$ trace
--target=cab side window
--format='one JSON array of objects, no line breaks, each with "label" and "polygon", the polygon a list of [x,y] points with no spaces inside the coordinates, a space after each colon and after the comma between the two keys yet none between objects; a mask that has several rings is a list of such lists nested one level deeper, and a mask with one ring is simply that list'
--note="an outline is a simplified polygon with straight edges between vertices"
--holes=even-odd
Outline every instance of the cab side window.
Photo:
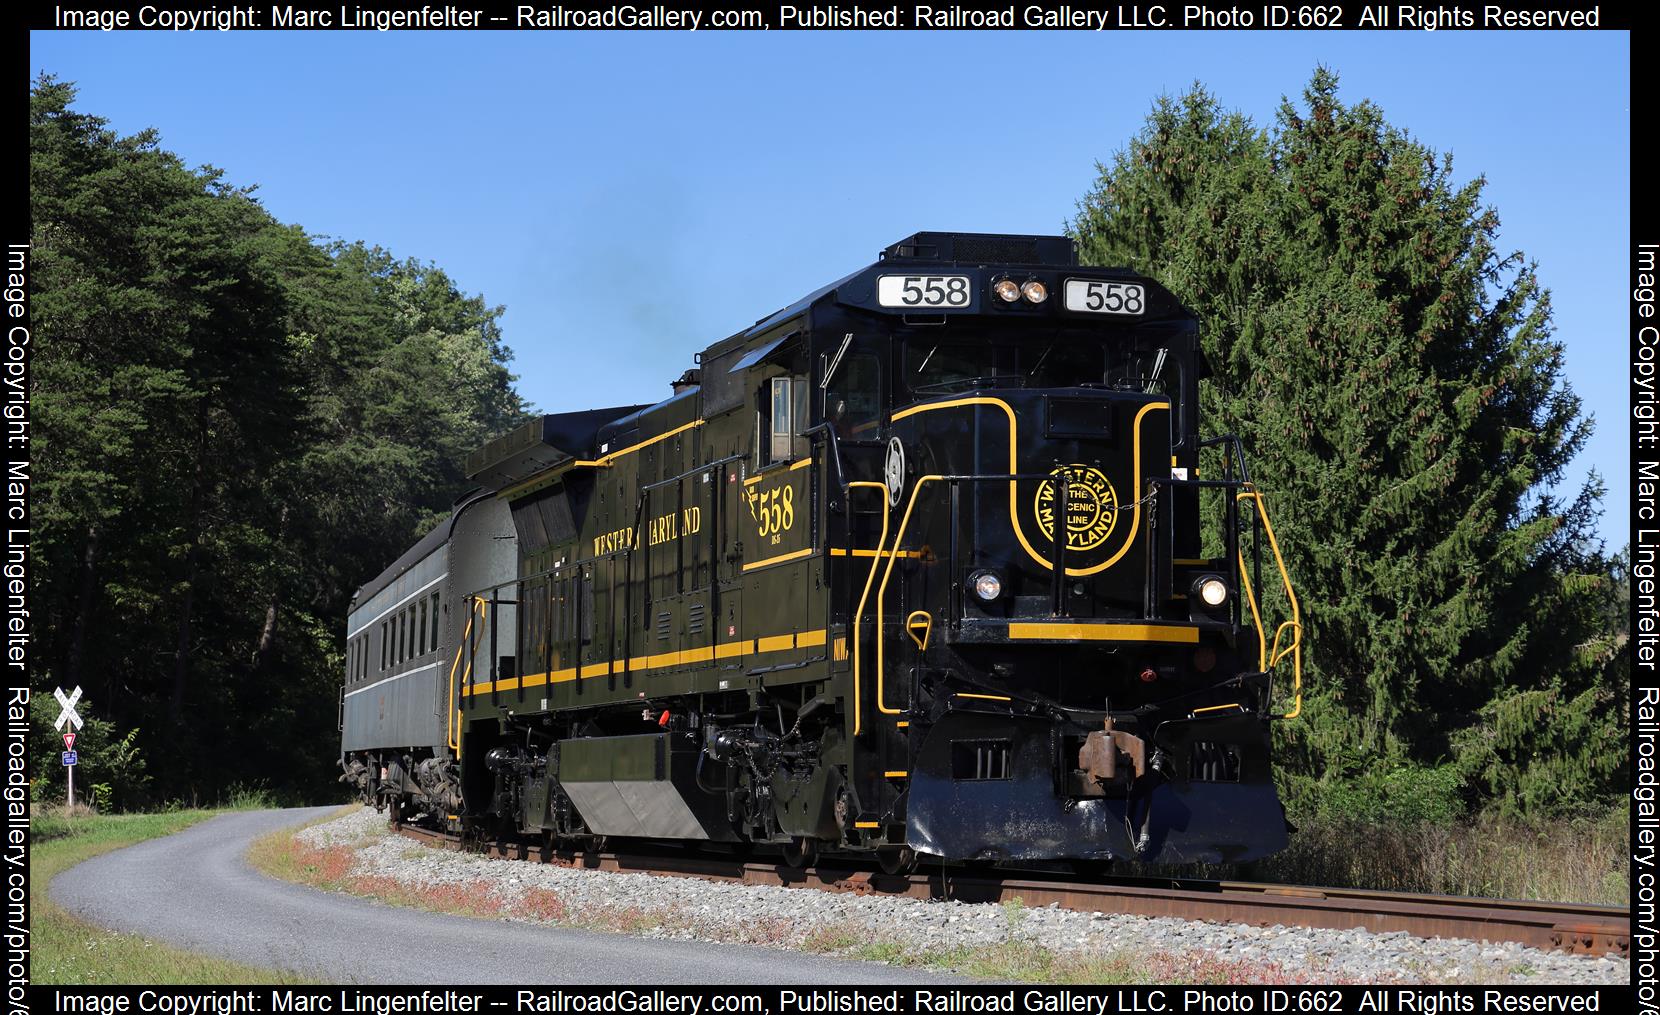
[{"label": "cab side window", "polygon": [[761,415],[760,467],[804,457],[810,450],[810,439],[800,436],[808,427],[809,406],[806,379],[802,376],[771,377],[764,390],[767,408]]}]

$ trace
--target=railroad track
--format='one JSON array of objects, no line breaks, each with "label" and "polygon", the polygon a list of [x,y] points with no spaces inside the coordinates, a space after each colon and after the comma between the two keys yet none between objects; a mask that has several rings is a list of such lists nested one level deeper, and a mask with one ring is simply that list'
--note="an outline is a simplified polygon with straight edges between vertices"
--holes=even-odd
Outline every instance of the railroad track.
[{"label": "railroad track", "polygon": [[1211,880],[1160,881],[1146,878],[1108,878],[1098,882],[1067,881],[1041,872],[993,872],[946,867],[893,876],[846,861],[825,858],[812,868],[800,869],[753,859],[677,853],[630,854],[606,851],[545,852],[526,843],[465,844],[455,835],[399,824],[398,833],[430,845],[453,849],[474,849],[491,855],[603,870],[689,877],[749,884],[981,903],[1017,900],[1032,908],[1058,904],[1061,908],[1270,926],[1278,924],[1333,929],[1363,928],[1378,933],[1404,931],[1417,936],[1519,943],[1533,947],[1589,954],[1630,955],[1630,908]]}]

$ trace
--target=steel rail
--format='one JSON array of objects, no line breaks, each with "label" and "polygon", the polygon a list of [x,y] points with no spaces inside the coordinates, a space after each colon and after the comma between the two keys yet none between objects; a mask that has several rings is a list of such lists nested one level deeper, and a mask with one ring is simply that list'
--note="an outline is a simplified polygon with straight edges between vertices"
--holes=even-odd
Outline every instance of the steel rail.
[{"label": "steel rail", "polygon": [[442,848],[481,851],[493,856],[609,871],[688,877],[737,883],[979,903],[1019,901],[1034,908],[1056,904],[1065,909],[1269,926],[1282,925],[1335,929],[1363,928],[1374,933],[1405,932],[1424,938],[1443,937],[1494,942],[1514,942],[1537,948],[1587,954],[1629,956],[1631,915],[1626,907],[1197,879],[1107,878],[1100,882],[1065,881],[1042,872],[993,872],[944,866],[903,875],[888,875],[851,859],[825,858],[811,868],[798,869],[751,858],[672,852],[630,854],[603,850],[545,850],[528,842],[467,843],[455,835],[407,825],[393,826],[401,835]]}]

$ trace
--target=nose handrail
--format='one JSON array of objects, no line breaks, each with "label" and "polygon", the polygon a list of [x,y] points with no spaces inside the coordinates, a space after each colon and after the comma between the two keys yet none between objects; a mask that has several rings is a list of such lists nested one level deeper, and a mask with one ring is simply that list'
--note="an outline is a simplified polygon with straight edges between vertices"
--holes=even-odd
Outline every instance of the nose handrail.
[{"label": "nose handrail", "polygon": [[[1258,634],[1259,648],[1259,667],[1270,673],[1288,654],[1292,661],[1293,689],[1293,704],[1290,711],[1280,717],[1289,719],[1299,717],[1301,709],[1301,645],[1303,633],[1299,604],[1282,555],[1261,493],[1250,483],[1235,495],[1236,502],[1246,502],[1255,508],[1281,579],[1291,612],[1291,619],[1278,624],[1271,644],[1266,640],[1258,604],[1250,583],[1242,552],[1239,556],[1240,575]],[[1289,639],[1282,650],[1281,641],[1289,630]]]},{"label": "nose handrail", "polygon": [[[882,522],[880,535],[877,542],[877,551],[874,557],[853,619],[852,648],[853,657],[854,735],[860,736],[862,725],[861,678],[861,634],[865,607],[881,558],[889,527],[890,504],[886,484],[872,481],[856,481],[845,484],[848,490],[856,488],[872,488],[881,491]],[[881,632],[879,614],[876,635],[880,645]]]}]

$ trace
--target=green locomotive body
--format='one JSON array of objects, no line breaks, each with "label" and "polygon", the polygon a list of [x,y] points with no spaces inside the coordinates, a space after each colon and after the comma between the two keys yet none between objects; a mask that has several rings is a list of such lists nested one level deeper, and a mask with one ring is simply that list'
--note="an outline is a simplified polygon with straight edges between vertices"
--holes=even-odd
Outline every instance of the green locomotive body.
[{"label": "green locomotive body", "polygon": [[[1287,830],[1269,771],[1270,672],[1297,672],[1301,629],[1288,579],[1274,588],[1292,617],[1267,635],[1262,559],[1280,560],[1236,440],[1201,441],[1197,395],[1203,367],[1195,318],[1157,283],[1126,271],[1078,267],[1067,238],[920,233],[887,249],[880,260],[705,350],[668,400],[645,408],[543,416],[472,455],[468,474],[512,511],[518,574],[462,600],[440,680],[442,747],[358,780],[365,793],[493,832],[770,844],[802,863],[821,851],[875,851],[891,869],[928,854],[954,860],[1248,860],[1283,848]],[[1200,529],[1201,495],[1225,505],[1223,526],[1206,545]],[[422,763],[446,777],[399,778]]]}]

